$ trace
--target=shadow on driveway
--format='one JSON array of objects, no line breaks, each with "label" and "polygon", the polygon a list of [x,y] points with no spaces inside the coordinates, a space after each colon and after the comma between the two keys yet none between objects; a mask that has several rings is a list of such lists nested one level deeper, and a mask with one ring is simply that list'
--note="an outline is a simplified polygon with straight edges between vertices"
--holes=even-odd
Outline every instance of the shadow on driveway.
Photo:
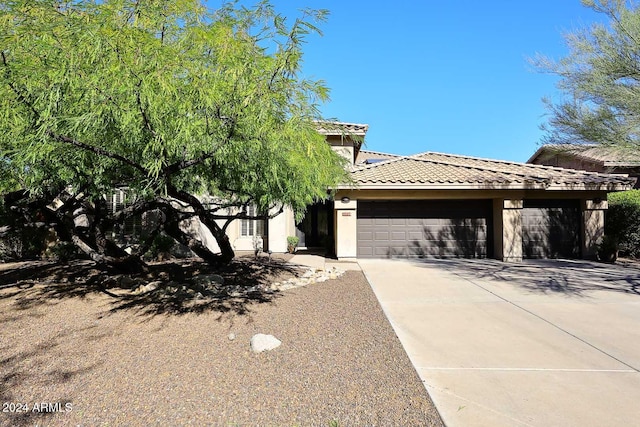
[{"label": "shadow on driveway", "polygon": [[500,282],[509,282],[515,286],[530,292],[548,294],[556,293],[579,297],[587,297],[587,292],[598,291],[605,291],[640,296],[640,269],[580,260],[526,260],[521,263],[505,263],[500,261],[487,259],[482,260],[474,259],[422,259],[413,261],[429,267],[437,267],[470,280],[490,280]]}]

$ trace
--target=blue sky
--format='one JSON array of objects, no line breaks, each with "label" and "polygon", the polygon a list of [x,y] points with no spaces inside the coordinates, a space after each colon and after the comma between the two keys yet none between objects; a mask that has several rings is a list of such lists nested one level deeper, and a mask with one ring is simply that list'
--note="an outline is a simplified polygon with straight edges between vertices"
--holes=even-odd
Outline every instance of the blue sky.
[{"label": "blue sky", "polygon": [[605,19],[582,5],[579,0],[493,1],[462,0],[452,1],[369,1],[273,0],[276,10],[291,18],[297,16],[297,10],[304,7],[330,9],[329,21],[321,26],[325,36],[309,38],[305,49],[304,76],[324,80],[331,89],[331,101],[321,108],[325,116],[343,121],[370,124],[365,147],[369,150],[407,154],[425,151],[435,151],[525,162],[538,147],[542,134],[538,126],[545,121],[542,97],[560,97],[555,85],[556,77],[535,71],[527,60],[538,52],[556,58],[567,53],[562,33]]}]

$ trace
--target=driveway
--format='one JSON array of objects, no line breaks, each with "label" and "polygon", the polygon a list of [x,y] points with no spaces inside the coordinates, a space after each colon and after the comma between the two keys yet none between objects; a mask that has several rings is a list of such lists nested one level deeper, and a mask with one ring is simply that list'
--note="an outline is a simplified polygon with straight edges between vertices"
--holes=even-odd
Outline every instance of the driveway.
[{"label": "driveway", "polygon": [[491,260],[359,260],[360,264],[381,304],[447,426],[622,426],[637,425],[640,414],[640,270],[580,261],[530,261],[519,264],[508,264]]}]

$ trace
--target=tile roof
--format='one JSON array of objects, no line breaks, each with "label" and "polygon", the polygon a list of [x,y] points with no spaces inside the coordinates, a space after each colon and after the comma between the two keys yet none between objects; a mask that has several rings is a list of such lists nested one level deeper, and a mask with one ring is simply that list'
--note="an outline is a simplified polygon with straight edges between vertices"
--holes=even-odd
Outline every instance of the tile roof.
[{"label": "tile roof", "polygon": [[360,150],[357,155],[355,162],[357,164],[363,164],[369,160],[385,160],[398,158],[403,156],[393,154],[377,152],[368,150]]},{"label": "tile roof", "polygon": [[341,135],[348,134],[361,136],[365,136],[368,129],[369,124],[361,124],[341,122],[331,121],[317,121],[318,128],[317,129],[320,134],[325,135]]},{"label": "tile roof", "polygon": [[540,147],[526,163],[531,163],[537,158],[544,154],[549,154],[553,155],[562,153],[582,159],[604,164],[602,166],[640,166],[640,151],[632,149],[628,149],[611,146],[607,146],[592,144],[548,144]]},{"label": "tile roof", "polygon": [[545,189],[551,187],[574,186],[587,186],[591,188],[624,189],[633,185],[635,178],[630,178],[625,175],[607,174],[512,162],[494,160],[432,152],[427,152],[410,156],[403,156],[367,165],[354,165],[352,172],[353,179],[361,187],[380,185],[388,186],[397,185],[402,187],[419,185],[429,187],[450,186],[476,188],[480,187],[521,188],[530,188]]}]

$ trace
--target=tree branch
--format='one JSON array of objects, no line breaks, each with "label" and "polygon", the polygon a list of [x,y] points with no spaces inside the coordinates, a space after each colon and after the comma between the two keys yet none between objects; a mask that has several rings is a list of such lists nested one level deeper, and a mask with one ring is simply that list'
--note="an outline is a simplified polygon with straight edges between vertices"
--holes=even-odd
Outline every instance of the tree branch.
[{"label": "tree branch", "polygon": [[133,161],[121,155],[110,152],[100,147],[90,145],[76,140],[67,136],[58,134],[50,130],[46,132],[52,138],[64,143],[69,144],[87,151],[92,152],[95,154],[111,158],[117,160],[130,166],[146,175],[147,171],[145,168]]}]

